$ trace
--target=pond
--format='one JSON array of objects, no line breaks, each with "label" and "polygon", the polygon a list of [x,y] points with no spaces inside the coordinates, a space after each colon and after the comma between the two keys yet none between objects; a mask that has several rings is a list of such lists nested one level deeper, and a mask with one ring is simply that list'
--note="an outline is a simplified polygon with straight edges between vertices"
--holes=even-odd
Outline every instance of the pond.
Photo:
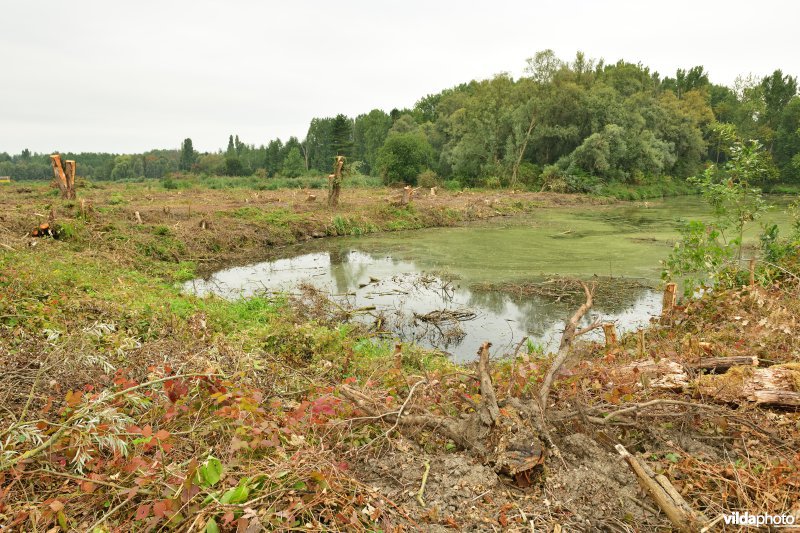
[{"label": "pond", "polygon": [[[396,338],[444,351],[460,362],[472,359],[482,341],[492,341],[494,353],[513,353],[523,342],[549,350],[557,349],[565,319],[575,310],[575,300],[513,290],[517,284],[560,277],[577,277],[589,281],[596,277],[607,289],[599,293],[587,320],[613,321],[621,333],[643,326],[661,311],[660,261],[666,257],[674,243],[680,219],[709,219],[708,209],[699,197],[685,197],[610,206],[588,206],[576,208],[543,208],[523,217],[454,227],[321,240],[281,249],[282,256],[270,261],[224,269],[205,278],[188,282],[184,289],[200,295],[212,293],[228,298],[247,297],[258,293],[295,292],[301,284],[311,284],[340,303],[364,310],[354,318],[392,333]],[[778,207],[764,218],[785,227],[789,217]],[[759,230],[755,226],[747,234],[753,242]],[[596,330],[587,337],[602,338],[602,331]],[[561,292],[561,284],[542,285]]]}]

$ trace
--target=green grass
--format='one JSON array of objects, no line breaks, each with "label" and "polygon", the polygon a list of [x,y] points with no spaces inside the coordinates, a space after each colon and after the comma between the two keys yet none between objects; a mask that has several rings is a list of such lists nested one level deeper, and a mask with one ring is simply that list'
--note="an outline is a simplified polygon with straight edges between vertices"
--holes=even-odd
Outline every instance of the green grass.
[{"label": "green grass", "polygon": [[294,223],[297,223],[305,220],[305,216],[283,208],[278,209],[266,210],[256,207],[242,207],[229,212],[218,212],[224,215],[259,223],[282,227],[287,227]]},{"label": "green grass", "polygon": [[[310,175],[293,178],[278,176],[267,178],[254,175],[248,176],[224,176],[185,174],[165,178],[161,180],[140,180],[130,183],[143,184],[149,186],[156,185],[168,190],[191,189],[210,189],[215,190],[238,189],[265,190],[294,189],[323,189],[328,187],[326,176]],[[355,175],[346,177],[343,184],[344,188],[374,188],[383,186],[382,180],[376,177],[361,175]]]},{"label": "green grass", "polygon": [[353,218],[338,215],[332,218],[331,226],[328,231],[329,235],[340,236],[350,235],[355,236],[362,235],[378,231],[379,228],[373,224],[366,221],[359,221]]},{"label": "green grass", "polygon": [[386,222],[382,227],[388,231],[399,231],[415,229],[419,229],[425,226],[412,203],[403,207],[399,207],[388,205],[379,208],[379,213]]}]

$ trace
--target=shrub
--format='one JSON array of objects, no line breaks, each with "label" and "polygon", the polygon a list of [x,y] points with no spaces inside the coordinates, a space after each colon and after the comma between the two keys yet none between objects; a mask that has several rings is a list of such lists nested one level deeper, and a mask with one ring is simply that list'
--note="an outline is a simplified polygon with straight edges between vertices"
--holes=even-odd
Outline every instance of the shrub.
[{"label": "shrub", "polygon": [[437,187],[441,186],[441,180],[439,176],[433,171],[428,169],[424,171],[417,176],[417,185],[424,188],[430,188]]},{"label": "shrub", "polygon": [[541,167],[526,161],[520,164],[517,175],[519,183],[529,188],[540,188],[541,184]]},{"label": "shrub", "polygon": [[486,178],[485,183],[486,188],[493,189],[501,189],[502,185],[500,178],[496,176],[493,176]]},{"label": "shrub", "polygon": [[444,183],[444,188],[450,191],[458,191],[462,189],[462,186],[459,180],[449,180]]},{"label": "shrub", "polygon": [[378,152],[378,167],[386,184],[397,182],[414,184],[416,178],[428,165],[433,157],[433,151],[426,137],[419,133],[400,133],[389,136]]}]

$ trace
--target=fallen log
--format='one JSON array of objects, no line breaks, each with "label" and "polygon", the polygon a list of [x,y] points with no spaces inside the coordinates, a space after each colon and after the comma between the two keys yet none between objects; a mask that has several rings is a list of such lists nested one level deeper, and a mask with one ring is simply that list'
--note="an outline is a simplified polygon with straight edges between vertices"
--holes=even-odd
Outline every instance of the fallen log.
[{"label": "fallen log", "polygon": [[648,387],[656,389],[678,391],[685,389],[689,384],[689,376],[683,365],[671,360],[663,359],[656,361],[652,359],[647,359],[627,365],[611,369],[608,374],[610,382],[616,386],[623,385],[641,385],[645,382]]},{"label": "fallen log", "polygon": [[751,366],[755,367],[759,366],[759,359],[755,356],[728,356],[726,357],[715,357],[701,358],[699,362],[690,364],[690,368],[713,371],[714,372],[725,371],[737,366]]},{"label": "fallen log", "polygon": [[664,475],[656,475],[647,466],[629,453],[620,443],[614,447],[627,463],[633,472],[642,487],[664,513],[676,529],[683,532],[697,531],[709,520],[700,513],[694,511]]},{"label": "fallen log", "polygon": [[752,366],[740,366],[732,368],[723,374],[713,374],[700,376],[696,383],[696,390],[701,394],[712,397],[716,400],[732,403],[755,402],[753,403],[782,407],[800,407],[800,363],[788,363],[764,368],[756,368]]},{"label": "fallen log", "polygon": [[[674,391],[692,391],[715,401],[738,404],[749,402],[780,407],[800,407],[800,363],[788,363],[759,369],[757,357],[743,357],[709,358],[695,364],[682,365],[672,360],[664,359],[657,362],[650,359],[611,369],[607,373],[608,385],[619,386],[645,386],[649,388]],[[694,379],[690,377],[689,369],[722,369],[734,359],[743,364],[729,367],[725,373],[703,374]]]},{"label": "fallen log", "polygon": [[440,310],[436,310],[423,314],[413,313],[414,320],[435,324],[440,324],[451,323],[474,320],[478,315],[471,310],[461,309],[451,310],[444,309]]}]

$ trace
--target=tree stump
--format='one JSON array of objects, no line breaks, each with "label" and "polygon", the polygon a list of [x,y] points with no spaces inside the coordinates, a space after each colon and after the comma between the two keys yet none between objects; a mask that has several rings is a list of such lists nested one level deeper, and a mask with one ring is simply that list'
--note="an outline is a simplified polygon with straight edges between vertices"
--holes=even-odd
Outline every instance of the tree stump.
[{"label": "tree stump", "polygon": [[418,189],[413,188],[409,186],[406,186],[402,189],[400,197],[391,203],[395,206],[402,207],[408,206],[411,202],[413,196]]},{"label": "tree stump", "polygon": [[56,184],[61,192],[62,199],[75,199],[75,181],[76,163],[73,159],[65,162],[66,172],[62,164],[60,154],[54,154],[50,156]]},{"label": "tree stump", "polygon": [[662,305],[662,315],[667,315],[671,313],[674,307],[676,302],[677,290],[677,283],[668,283],[665,288],[663,296]]},{"label": "tree stump", "polygon": [[608,348],[616,346],[618,342],[617,334],[616,329],[614,323],[609,322],[602,325],[604,333],[605,339],[605,346]]},{"label": "tree stump", "polygon": [[338,206],[341,188],[341,184],[343,177],[343,172],[345,161],[345,156],[337,155],[334,162],[333,173],[328,176],[329,185],[328,204],[331,207]]}]

